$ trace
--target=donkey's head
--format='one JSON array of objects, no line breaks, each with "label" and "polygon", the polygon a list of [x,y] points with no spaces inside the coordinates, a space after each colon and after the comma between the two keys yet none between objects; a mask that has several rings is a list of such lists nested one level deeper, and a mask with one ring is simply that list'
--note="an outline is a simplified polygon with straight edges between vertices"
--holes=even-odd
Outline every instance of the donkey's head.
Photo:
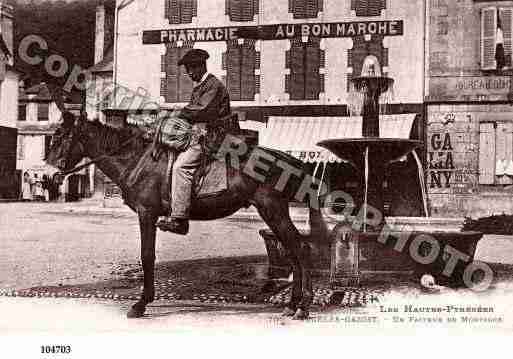
[{"label": "donkey's head", "polygon": [[63,121],[52,137],[51,145],[48,153],[45,159],[46,162],[62,171],[65,171],[70,169],[77,165],[85,156],[84,145],[83,141],[84,137],[81,130],[81,123],[83,120],[79,118],[77,119],[71,112],[64,112],[62,117]]}]

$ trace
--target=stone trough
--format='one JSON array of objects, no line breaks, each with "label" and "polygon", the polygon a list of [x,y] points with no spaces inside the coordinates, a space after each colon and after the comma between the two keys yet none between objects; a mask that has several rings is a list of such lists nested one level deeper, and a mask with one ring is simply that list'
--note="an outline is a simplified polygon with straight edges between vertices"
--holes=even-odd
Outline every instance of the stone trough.
[{"label": "stone trough", "polygon": [[[387,218],[387,233],[369,232],[365,233],[352,231],[350,225],[341,225],[342,221],[328,223],[329,233],[326,239],[308,238],[309,230],[301,228],[300,232],[304,237],[302,243],[303,253],[313,275],[329,279],[332,286],[356,285],[370,275],[407,274],[418,280],[424,274],[431,274],[439,284],[450,286],[459,286],[463,284],[463,274],[467,265],[473,261],[478,243],[483,233],[470,231],[464,232],[460,231],[463,220],[422,217],[402,217],[400,218]],[[269,259],[269,278],[286,277],[291,272],[282,247],[273,233],[267,229],[261,229],[260,234],[264,239]],[[454,252],[465,254],[467,260],[458,260],[451,275],[447,276],[443,273],[455,261]]]}]

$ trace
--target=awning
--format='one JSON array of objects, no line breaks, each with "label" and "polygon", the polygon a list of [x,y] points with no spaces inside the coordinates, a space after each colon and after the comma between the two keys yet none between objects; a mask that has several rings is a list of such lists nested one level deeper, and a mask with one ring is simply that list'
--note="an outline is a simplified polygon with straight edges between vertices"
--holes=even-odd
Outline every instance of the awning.
[{"label": "awning", "polygon": [[[343,162],[339,158],[333,155],[328,151],[316,145],[320,141],[328,139],[341,138],[362,138],[362,116],[340,117],[286,117],[276,116],[270,117],[266,127],[259,131],[259,145],[280,150],[288,153],[305,162],[316,162],[321,160],[331,162]],[[380,138],[409,138],[411,130],[416,113],[385,115],[380,116]]]}]

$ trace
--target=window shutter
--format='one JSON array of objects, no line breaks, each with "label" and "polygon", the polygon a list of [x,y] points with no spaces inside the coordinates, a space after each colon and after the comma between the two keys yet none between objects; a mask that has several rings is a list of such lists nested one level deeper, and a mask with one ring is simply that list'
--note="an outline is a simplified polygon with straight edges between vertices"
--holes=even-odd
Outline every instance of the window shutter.
[{"label": "window shutter", "polygon": [[513,23],[513,8],[501,8],[499,11],[503,33],[504,39],[505,64],[505,67],[508,68],[512,66],[512,41],[513,33],[512,29]]},{"label": "window shutter", "polygon": [[27,108],[26,104],[21,104],[19,105],[18,106],[18,121],[26,121],[26,108]]},{"label": "window shutter", "polygon": [[254,11],[254,7],[253,0],[239,0],[241,15],[241,20],[238,21],[252,21],[255,13]]},{"label": "window shutter", "polygon": [[178,48],[175,44],[166,44],[166,53],[164,56],[162,65],[165,70],[165,77],[162,82],[161,87],[161,96],[163,96],[168,103],[177,102],[184,102],[189,101],[192,90],[192,82],[185,71],[184,66],[178,66],[179,59],[188,51],[192,48],[192,43],[187,43],[182,47]]},{"label": "window shutter", "polygon": [[481,70],[492,70],[496,69],[495,52],[495,44],[497,24],[497,13],[495,7],[491,7],[487,8],[483,8],[481,15]]},{"label": "window shutter", "polygon": [[[186,71],[184,66],[175,65],[178,70],[177,76],[178,78],[178,90],[177,88],[178,100],[180,102],[188,102],[191,96],[193,87],[193,83]],[[181,58],[193,47],[193,43],[186,43],[183,47],[179,48],[179,55],[177,61]]]},{"label": "window shutter", "polygon": [[318,38],[314,38],[309,42],[307,44],[305,57],[306,55],[305,83],[305,99],[311,100],[315,100],[319,98],[319,94],[321,91],[321,78],[319,72],[320,65],[321,61],[321,51],[319,47],[320,42]]},{"label": "window shutter", "polygon": [[381,16],[381,10],[386,9],[386,0],[351,0],[351,9],[356,11],[356,16]]},{"label": "window shutter", "polygon": [[241,100],[247,100],[251,101],[254,100],[256,89],[256,84],[255,71],[257,60],[257,53],[255,49],[255,40],[245,40],[242,49],[242,55],[241,78]]},{"label": "window shutter", "polygon": [[237,40],[227,42],[226,68],[227,74],[226,80],[226,84],[231,100],[241,100],[241,73],[242,51],[238,45]]},{"label": "window shutter", "polygon": [[288,87],[288,91],[290,95],[290,100],[300,100],[305,99],[305,46],[300,39],[292,39],[291,42],[291,46],[289,52],[289,65],[290,73]]},{"label": "window shutter", "polygon": [[296,19],[309,18],[314,18],[318,16],[319,11],[322,11],[323,5],[323,0],[289,0],[289,12],[293,13],[293,17]]},{"label": "window shutter", "polygon": [[171,24],[192,23],[192,17],[197,16],[197,0],[165,0],[165,15],[169,22]]},{"label": "window shutter", "polygon": [[[510,122],[499,122],[496,129],[495,134],[496,135],[495,140],[496,140],[495,147],[495,159],[496,163],[501,160],[502,166],[500,172],[504,171],[506,166],[511,166],[511,162],[513,159],[513,151],[512,147],[513,143],[513,132],[512,134],[513,124]],[[509,176],[501,175],[495,178],[497,184],[503,184],[501,185],[509,184],[513,183],[513,182]],[[496,172],[495,175],[499,175]]]},{"label": "window shutter", "polygon": [[49,104],[47,103],[39,103],[38,106],[38,121],[48,121],[49,117]]},{"label": "window shutter", "polygon": [[479,151],[479,184],[494,184],[495,174],[495,163],[496,159],[495,152],[495,129],[493,123],[481,123],[480,126]]},{"label": "window shutter", "polygon": [[319,11],[318,6],[318,0],[305,0],[306,4],[305,9],[305,16],[308,18],[313,18],[317,17],[318,11]]}]

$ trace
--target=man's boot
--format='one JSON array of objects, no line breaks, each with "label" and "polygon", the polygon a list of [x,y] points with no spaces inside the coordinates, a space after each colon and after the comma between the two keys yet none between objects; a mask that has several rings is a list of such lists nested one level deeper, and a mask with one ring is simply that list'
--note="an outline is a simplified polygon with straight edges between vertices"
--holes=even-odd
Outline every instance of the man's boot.
[{"label": "man's boot", "polygon": [[189,222],[187,218],[182,218],[164,217],[157,222],[157,226],[160,230],[164,231],[171,232],[178,234],[185,235],[188,233],[189,227]]}]

